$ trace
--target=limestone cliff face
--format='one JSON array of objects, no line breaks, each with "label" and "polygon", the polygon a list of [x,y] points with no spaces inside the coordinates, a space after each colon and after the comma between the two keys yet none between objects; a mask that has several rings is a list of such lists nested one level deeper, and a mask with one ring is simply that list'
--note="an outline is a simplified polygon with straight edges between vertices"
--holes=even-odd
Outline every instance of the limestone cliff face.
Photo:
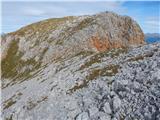
[{"label": "limestone cliff face", "polygon": [[[2,66],[2,74],[4,70],[5,71],[3,67],[8,66],[8,70],[12,66],[13,68],[19,64],[20,64],[18,68],[12,70],[15,71],[21,71],[22,67],[25,63],[28,67],[28,64],[32,66],[32,67],[28,69],[33,69],[35,64],[33,63],[38,63],[40,66],[57,60],[67,58],[75,55],[81,52],[101,52],[116,48],[121,48],[133,46],[137,46],[144,43],[144,36],[142,31],[138,24],[133,20],[129,17],[125,16],[121,16],[114,13],[108,12],[105,12],[90,16],[86,16],[72,17],[72,16],[61,18],[50,19],[46,20],[26,26],[15,32],[7,34],[2,40],[2,62],[5,66]],[[12,61],[16,59],[15,63]]]},{"label": "limestone cliff face", "polygon": [[90,38],[93,43],[93,46],[99,51],[105,51],[109,49],[124,47],[136,46],[144,43],[144,35],[138,24],[133,20],[129,17],[123,16],[119,16],[115,14],[111,13],[102,13],[104,14],[100,14],[96,15],[97,27],[93,30],[95,30],[95,33]]}]

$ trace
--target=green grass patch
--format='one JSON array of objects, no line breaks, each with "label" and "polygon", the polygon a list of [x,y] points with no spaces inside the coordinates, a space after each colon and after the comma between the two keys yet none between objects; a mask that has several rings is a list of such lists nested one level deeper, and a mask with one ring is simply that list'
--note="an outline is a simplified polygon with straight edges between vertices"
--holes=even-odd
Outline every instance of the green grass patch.
[{"label": "green grass patch", "polygon": [[5,101],[3,110],[7,109],[12,106],[12,105],[16,103],[17,102],[11,99],[7,99],[9,100]]},{"label": "green grass patch", "polygon": [[80,52],[72,56],[73,57],[75,57],[82,56],[83,58],[93,54],[95,53],[91,51],[80,51]]},{"label": "green grass patch", "polygon": [[3,77],[6,78],[13,77],[18,74],[17,69],[16,71],[16,67],[19,63],[20,59],[22,55],[21,53],[18,53],[18,42],[20,41],[16,40],[13,40],[11,44],[10,45],[9,50],[8,48],[7,54],[5,58],[6,59],[3,59],[1,63],[2,67],[1,65],[2,69],[2,79]]},{"label": "green grass patch", "polygon": [[24,36],[29,30],[30,32],[28,33],[34,33],[39,32],[39,34],[53,30],[54,30],[61,24],[68,20],[69,21],[71,21],[75,18],[72,16],[67,16],[69,17],[57,18],[48,19],[35,23],[31,24],[22,28],[15,32],[9,33],[9,34],[13,35]]},{"label": "green grass patch", "polygon": [[48,96],[42,96],[40,99],[34,102],[35,101],[29,101],[28,104],[27,109],[30,110],[34,108],[40,103],[46,101],[48,98]]},{"label": "green grass patch", "polygon": [[[40,69],[41,63],[39,62],[37,62],[33,59],[35,58],[30,59],[26,61],[23,61],[21,58],[23,55],[24,54],[19,51],[18,50],[18,45],[19,41],[17,40],[13,40],[11,44],[10,45],[9,49],[8,49],[6,57],[2,60],[2,67],[1,65],[2,73],[2,78],[13,78],[17,80],[21,80],[19,79],[24,78],[30,77],[30,72],[31,72],[38,69],[39,67]],[[32,69],[27,69],[23,72],[22,73],[20,72],[22,68],[26,66],[26,67],[30,65],[34,66],[33,67]],[[43,51],[46,52],[46,50]]]},{"label": "green grass patch", "polygon": [[119,65],[108,65],[108,66],[101,69],[95,69],[85,78],[89,81],[95,79],[100,76],[100,77],[105,76],[113,76],[118,73],[118,71]]},{"label": "green grass patch", "polygon": [[77,26],[73,28],[73,31],[76,31],[81,30],[86,27],[92,24],[93,24],[93,20],[95,19],[91,18],[87,18],[83,20],[77,25]]},{"label": "green grass patch", "polygon": [[136,56],[137,57],[133,57],[127,60],[127,62],[136,61],[143,60],[143,59],[148,57],[152,57],[154,53],[148,53],[148,54]]},{"label": "green grass patch", "polygon": [[85,79],[84,79],[82,84],[78,85],[77,83],[75,86],[68,90],[69,95],[70,94],[78,90],[88,86],[88,83],[93,80],[99,77],[108,76],[110,77],[113,76],[118,73],[118,69],[121,67],[118,65],[109,65],[105,67],[100,69],[95,69],[88,74],[90,75],[87,75]]},{"label": "green grass patch", "polygon": [[10,115],[10,116],[5,119],[6,120],[13,120],[13,114]]},{"label": "green grass patch", "polygon": [[89,61],[85,62],[80,68],[79,70],[83,70],[83,69],[87,68],[96,63],[100,63],[103,57],[109,57],[113,58],[118,56],[123,53],[125,53],[129,50],[125,49],[113,49],[113,50],[102,52],[96,54],[89,59]]}]

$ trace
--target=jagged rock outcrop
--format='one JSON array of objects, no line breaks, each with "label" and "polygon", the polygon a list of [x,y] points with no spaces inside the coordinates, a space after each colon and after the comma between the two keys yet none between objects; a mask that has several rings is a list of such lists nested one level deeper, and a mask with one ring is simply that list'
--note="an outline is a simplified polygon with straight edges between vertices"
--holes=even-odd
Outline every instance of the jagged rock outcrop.
[{"label": "jagged rock outcrop", "polygon": [[160,117],[160,98],[159,86],[160,80],[160,43],[144,45],[144,38],[143,33],[137,23],[130,18],[125,16],[120,16],[116,14],[107,12],[91,16],[67,17],[62,18],[50,19],[29,25],[15,32],[8,34],[2,38],[2,118],[12,120],[81,120],[128,120],[135,119],[140,120],[153,119],[158,120]]}]

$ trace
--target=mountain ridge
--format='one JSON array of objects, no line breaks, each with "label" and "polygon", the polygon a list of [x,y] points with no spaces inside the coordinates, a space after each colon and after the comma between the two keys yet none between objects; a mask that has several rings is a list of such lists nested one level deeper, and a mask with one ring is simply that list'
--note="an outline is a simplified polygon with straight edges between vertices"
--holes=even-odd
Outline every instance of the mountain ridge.
[{"label": "mountain ridge", "polygon": [[147,43],[151,43],[158,42],[160,41],[160,33],[146,33],[145,36],[145,40]]}]

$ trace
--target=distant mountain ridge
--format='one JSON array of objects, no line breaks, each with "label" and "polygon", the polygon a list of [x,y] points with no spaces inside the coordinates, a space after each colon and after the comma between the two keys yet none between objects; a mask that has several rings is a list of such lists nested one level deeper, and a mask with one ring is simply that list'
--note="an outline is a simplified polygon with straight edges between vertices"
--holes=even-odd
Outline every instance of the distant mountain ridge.
[{"label": "distant mountain ridge", "polygon": [[145,41],[148,43],[160,42],[160,33],[146,33],[145,36]]}]

